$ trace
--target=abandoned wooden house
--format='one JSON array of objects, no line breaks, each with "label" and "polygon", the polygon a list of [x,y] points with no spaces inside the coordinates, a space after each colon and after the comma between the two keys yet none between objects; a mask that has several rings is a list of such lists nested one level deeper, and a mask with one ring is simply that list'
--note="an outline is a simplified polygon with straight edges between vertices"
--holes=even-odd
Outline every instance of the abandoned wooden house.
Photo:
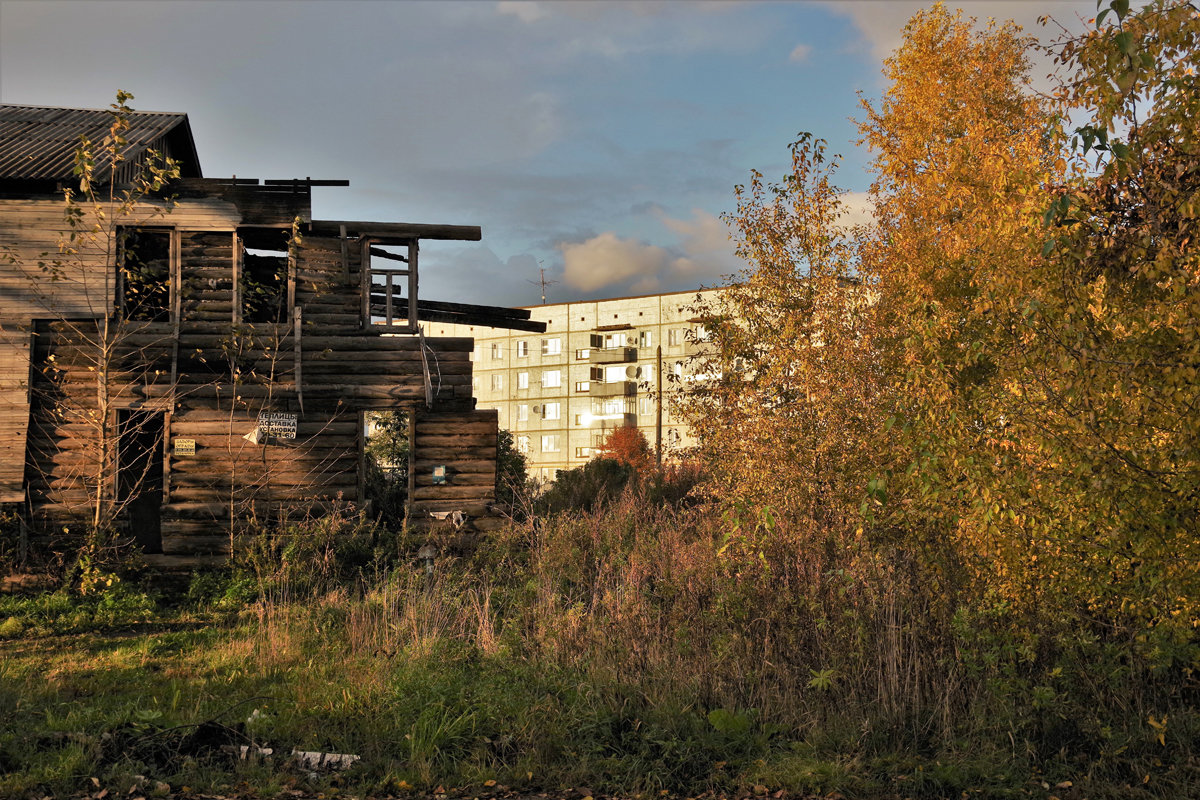
[{"label": "abandoned wooden house", "polygon": [[[417,296],[421,240],[479,240],[479,227],[312,219],[310,197],[313,186],[345,186],[346,181],[203,178],[186,114],[129,112],[122,160],[105,159],[103,143],[115,118],[110,111],[4,105],[0,109],[0,503],[19,509],[33,531],[68,529],[100,519],[98,497],[111,510],[113,523],[160,561],[221,557],[235,545],[240,522],[364,503],[364,414],[378,410],[405,411],[410,431],[408,512],[414,523],[459,510],[483,529],[494,518],[497,412],[474,410],[470,338],[425,338],[418,323],[428,319],[544,331],[525,310],[426,301]],[[120,193],[153,158],[173,158],[179,173],[164,187],[122,206]],[[73,172],[82,134],[95,143],[95,203],[78,193],[79,179]],[[63,189],[77,189],[74,209],[64,200]]]}]

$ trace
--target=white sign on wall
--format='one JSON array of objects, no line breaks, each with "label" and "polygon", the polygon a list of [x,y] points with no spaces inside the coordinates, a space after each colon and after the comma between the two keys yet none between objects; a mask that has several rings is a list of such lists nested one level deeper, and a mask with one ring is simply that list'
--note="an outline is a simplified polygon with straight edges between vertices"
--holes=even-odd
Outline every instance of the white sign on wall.
[{"label": "white sign on wall", "polygon": [[281,439],[296,439],[298,415],[293,413],[277,412],[260,412],[258,416],[258,427],[260,434]]}]

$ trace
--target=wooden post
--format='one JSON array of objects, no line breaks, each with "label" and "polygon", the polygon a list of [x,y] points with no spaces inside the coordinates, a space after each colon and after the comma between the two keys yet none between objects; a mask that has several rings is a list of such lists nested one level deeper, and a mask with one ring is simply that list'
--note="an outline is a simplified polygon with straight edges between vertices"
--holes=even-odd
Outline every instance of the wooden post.
[{"label": "wooden post", "polygon": [[393,300],[394,286],[393,282],[394,274],[390,271],[386,273],[385,296],[385,325],[389,327],[393,324]]},{"label": "wooden post", "polygon": [[235,328],[241,324],[242,286],[243,259],[238,234],[236,230],[232,233],[232,249],[233,279],[232,302],[232,323]]},{"label": "wooden post", "polygon": [[181,232],[176,228],[171,230],[170,243],[169,292],[170,296],[170,315],[172,322],[172,346],[170,384],[173,390],[178,378],[178,363],[181,321],[182,269],[182,263]]},{"label": "wooden post", "polygon": [[409,308],[408,313],[409,331],[413,333],[418,331],[418,261],[419,239],[412,239],[409,248],[408,279],[408,300]]},{"label": "wooden post", "polygon": [[362,323],[362,331],[368,331],[371,325],[370,296],[372,285],[370,246],[370,240],[367,236],[360,240],[361,247],[360,280]]},{"label": "wooden post", "polygon": [[656,355],[656,437],[655,441],[656,455],[656,469],[660,474],[662,469],[662,348],[661,344],[657,346]]},{"label": "wooden post", "polygon": [[297,305],[294,309],[293,315],[294,319],[294,356],[295,360],[294,375],[297,397],[300,412],[304,414],[302,367],[302,307]]}]

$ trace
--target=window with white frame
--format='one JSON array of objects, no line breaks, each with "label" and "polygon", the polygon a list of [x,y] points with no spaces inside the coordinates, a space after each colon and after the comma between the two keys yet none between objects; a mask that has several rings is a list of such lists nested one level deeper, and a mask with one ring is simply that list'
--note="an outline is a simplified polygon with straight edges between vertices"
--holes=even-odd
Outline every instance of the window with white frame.
[{"label": "window with white frame", "polygon": [[668,330],[668,346],[673,347],[679,347],[682,343],[682,334],[681,329],[673,328]]},{"label": "window with white frame", "polygon": [[503,389],[503,374],[499,373],[495,373],[491,375],[491,389],[494,391],[498,391]]},{"label": "window with white frame", "polygon": [[528,342],[525,340],[518,340],[516,344],[517,357],[528,357]]},{"label": "window with white frame", "polygon": [[529,389],[529,372],[519,372],[517,375],[517,389]]},{"label": "window with white frame", "polygon": [[561,386],[561,370],[546,370],[542,372],[542,379],[541,383],[544,388],[553,388]]},{"label": "window with white frame", "polygon": [[543,356],[561,355],[562,350],[562,343],[561,338],[556,337],[541,340],[541,351]]},{"label": "window with white frame", "polygon": [[590,382],[585,380],[586,381],[577,381],[575,385],[575,391],[581,393],[587,393],[590,389]]},{"label": "window with white frame", "polygon": [[627,342],[627,334],[623,332],[606,335],[604,338],[604,349],[613,349],[626,346]]},{"label": "window with white frame", "polygon": [[524,454],[529,454],[531,447],[530,440],[530,436],[526,435],[518,435],[516,438],[516,444],[518,451]]},{"label": "window with white frame", "polygon": [[644,348],[653,346],[653,331],[645,330],[639,333],[638,338],[638,346]]},{"label": "window with white frame", "polygon": [[607,416],[619,414],[631,413],[631,403],[624,398],[617,397],[604,400],[600,405],[600,414]]},{"label": "window with white frame", "polygon": [[523,422],[528,421],[529,415],[529,408],[528,404],[517,404],[517,421]]},{"label": "window with white frame", "polygon": [[543,418],[547,420],[556,420],[561,419],[561,404],[558,402],[550,402],[543,405]]},{"label": "window with white frame", "polygon": [[491,344],[491,356],[492,360],[498,360],[503,358],[503,343],[496,342]]},{"label": "window with white frame", "polygon": [[548,434],[541,437],[541,452],[546,453],[559,452],[560,448],[560,436],[557,434]]},{"label": "window with white frame", "polygon": [[607,366],[604,370],[604,383],[611,383],[623,381],[627,379],[626,365],[617,365],[615,366]]}]

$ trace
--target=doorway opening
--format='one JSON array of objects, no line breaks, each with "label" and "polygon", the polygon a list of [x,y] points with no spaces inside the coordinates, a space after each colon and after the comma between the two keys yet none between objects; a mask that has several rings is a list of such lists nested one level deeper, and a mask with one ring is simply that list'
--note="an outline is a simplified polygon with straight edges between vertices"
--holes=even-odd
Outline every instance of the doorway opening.
[{"label": "doorway opening", "polygon": [[162,553],[161,518],[163,495],[163,459],[164,413],[127,409],[118,411],[118,454],[117,499],[124,511],[129,531],[137,545],[147,553]]}]

